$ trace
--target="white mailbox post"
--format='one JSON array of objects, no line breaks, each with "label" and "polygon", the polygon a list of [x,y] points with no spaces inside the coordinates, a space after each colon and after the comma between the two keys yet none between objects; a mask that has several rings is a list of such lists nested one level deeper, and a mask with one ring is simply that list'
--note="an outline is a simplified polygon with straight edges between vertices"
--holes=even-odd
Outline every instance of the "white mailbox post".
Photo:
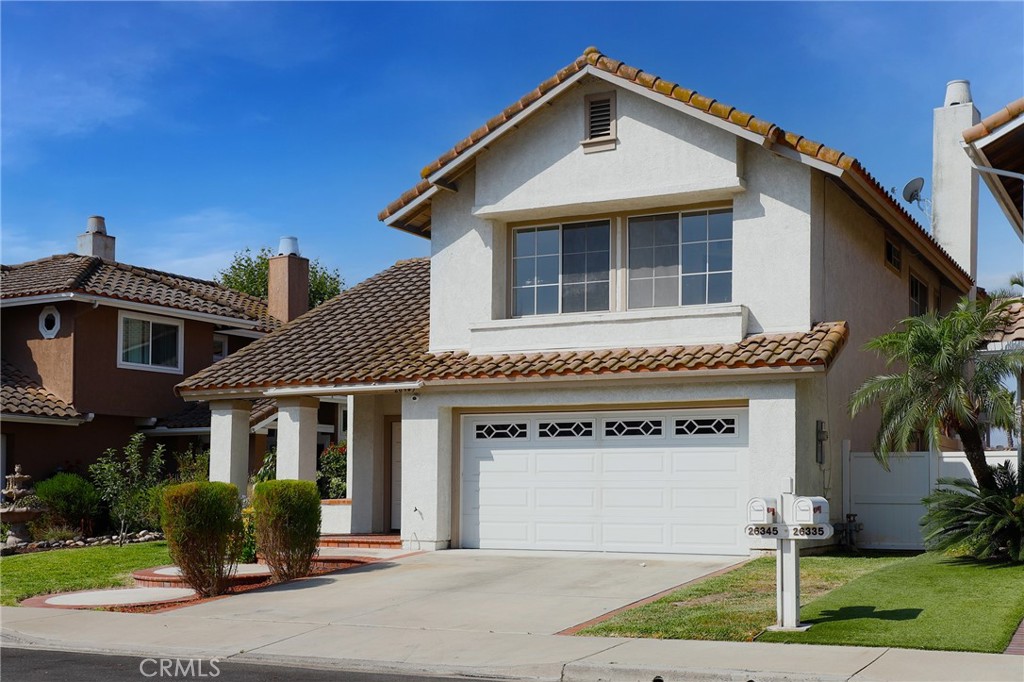
[{"label": "white mailbox post", "polygon": [[786,477],[783,481],[783,491],[777,503],[776,498],[753,498],[748,501],[747,509],[748,523],[746,530],[749,536],[777,540],[776,564],[777,592],[777,624],[771,630],[807,630],[811,625],[801,625],[799,620],[800,594],[799,549],[796,540],[823,540],[832,536],[834,527],[829,523],[830,513],[828,500],[821,497],[801,497],[793,495],[793,480]]}]

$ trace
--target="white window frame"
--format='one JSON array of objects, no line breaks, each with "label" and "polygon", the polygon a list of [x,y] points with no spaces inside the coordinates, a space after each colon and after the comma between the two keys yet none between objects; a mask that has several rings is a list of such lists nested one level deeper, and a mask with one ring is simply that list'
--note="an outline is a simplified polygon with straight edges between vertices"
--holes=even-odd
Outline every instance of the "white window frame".
[{"label": "white window frame", "polygon": [[[694,308],[713,305],[729,305],[735,302],[735,222],[734,208],[731,204],[697,209],[670,210],[636,214],[629,214],[624,217],[622,228],[625,242],[622,266],[624,272],[623,277],[625,284],[625,297],[623,303],[625,310],[662,310],[674,308]],[[630,308],[629,303],[629,289],[631,281],[629,274],[629,223],[630,219],[675,214],[677,218],[679,271],[675,278],[677,282],[676,290],[677,296],[675,305]],[[703,275],[729,273],[731,279],[730,286],[730,300],[725,302],[690,304],[682,304],[682,279],[685,275],[682,269],[682,251],[684,246],[682,228],[684,217],[688,215],[709,215],[713,213],[727,211],[732,215],[733,230],[730,238],[732,253],[730,271],[706,271]],[[704,244],[709,244],[713,241],[725,241],[723,240],[706,240]],[[705,287],[705,299],[708,291]]]},{"label": "white window frame", "polygon": [[[117,368],[183,375],[184,337],[184,321],[180,319],[130,312],[119,310],[118,317],[117,342]],[[127,362],[123,359],[124,323],[125,319],[143,320],[151,323],[155,323],[178,327],[177,342],[177,367],[165,367],[142,363]]]},{"label": "white window frame", "polygon": [[[59,310],[54,306],[45,306],[42,310],[39,316],[38,326],[41,336],[45,339],[53,339],[59,334],[61,327],[61,318]],[[53,315],[55,320],[55,324],[53,329],[46,329],[45,324],[45,320],[49,315]]]},{"label": "white window frame", "polygon": [[[509,230],[510,239],[508,249],[508,319],[525,319],[563,315],[582,315],[605,314],[616,310],[615,272],[617,255],[616,250],[616,219],[597,217],[592,219],[583,219],[570,221],[516,226]],[[562,309],[562,298],[564,282],[563,263],[564,251],[563,234],[565,226],[572,226],[593,222],[607,222],[609,231],[608,268],[608,307],[603,310],[564,313]],[[550,313],[535,313],[524,315],[515,315],[515,289],[526,287],[515,287],[515,269],[517,257],[515,251],[516,234],[521,231],[557,228],[558,251],[556,255],[558,260],[558,273],[557,292],[558,310]]]}]

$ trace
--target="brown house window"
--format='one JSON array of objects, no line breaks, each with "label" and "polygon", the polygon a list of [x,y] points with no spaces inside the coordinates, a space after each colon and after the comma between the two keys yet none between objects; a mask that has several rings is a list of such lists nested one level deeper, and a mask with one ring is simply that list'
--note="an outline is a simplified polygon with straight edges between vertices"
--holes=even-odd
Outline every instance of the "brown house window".
[{"label": "brown house window", "polygon": [[909,282],[910,316],[918,316],[926,314],[929,310],[929,286],[911,274]]},{"label": "brown house window", "polygon": [[121,311],[119,315],[118,342],[118,367],[181,374],[183,370],[183,322],[179,320],[130,312]]},{"label": "brown house window", "polygon": [[901,247],[893,241],[887,238],[885,241],[885,261],[887,265],[897,273],[901,273],[902,258]]}]

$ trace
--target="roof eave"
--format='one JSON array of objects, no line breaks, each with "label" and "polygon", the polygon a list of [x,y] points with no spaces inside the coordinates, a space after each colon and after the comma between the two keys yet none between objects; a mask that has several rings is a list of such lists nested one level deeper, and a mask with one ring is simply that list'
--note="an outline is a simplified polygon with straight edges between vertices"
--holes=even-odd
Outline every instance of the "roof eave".
[{"label": "roof eave", "polygon": [[106,296],[73,291],[71,292],[57,292],[24,296],[12,296],[0,300],[0,307],[11,307],[67,301],[71,301],[101,305],[107,305],[112,307],[167,316],[170,315],[182,318],[233,326],[245,329],[256,329],[262,326],[261,321],[188,310],[174,307],[143,303]]},{"label": "roof eave", "polygon": [[[1024,239],[1024,208],[1016,204],[1010,196],[998,175],[982,172],[979,173],[1019,238]],[[963,143],[965,151],[975,164],[986,168],[994,168],[984,150],[985,143],[989,141],[996,135],[1001,135],[1011,129],[1024,124],[1024,118],[1019,118],[1010,125],[1006,126],[990,136],[973,141]]]},{"label": "roof eave", "polygon": [[847,169],[837,169],[842,182],[852,190],[868,205],[889,224],[898,228],[902,237],[907,240],[914,249],[923,254],[927,254],[931,263],[952,283],[958,286],[964,291],[969,291],[974,284],[969,275],[961,270],[948,255],[940,251],[928,238],[921,227],[910,220],[888,202],[882,200],[878,190],[863,174]]},{"label": "roof eave", "polygon": [[40,415],[34,415],[15,413],[5,413],[0,416],[4,422],[11,423],[26,423],[50,425],[78,426],[90,420],[83,417],[56,417]]}]

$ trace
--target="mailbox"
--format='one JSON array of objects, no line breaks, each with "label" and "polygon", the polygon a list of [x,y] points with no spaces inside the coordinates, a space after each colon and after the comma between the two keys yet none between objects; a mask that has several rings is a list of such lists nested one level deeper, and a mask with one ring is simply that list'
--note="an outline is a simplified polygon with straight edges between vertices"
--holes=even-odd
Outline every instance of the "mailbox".
[{"label": "mailbox", "polygon": [[830,519],[829,503],[824,497],[796,497],[793,503],[793,510],[792,517],[787,519],[787,522],[793,524],[828,524]]},{"label": "mailbox", "polygon": [[747,504],[747,520],[749,524],[771,524],[776,522],[777,504],[776,498],[751,498]]}]

